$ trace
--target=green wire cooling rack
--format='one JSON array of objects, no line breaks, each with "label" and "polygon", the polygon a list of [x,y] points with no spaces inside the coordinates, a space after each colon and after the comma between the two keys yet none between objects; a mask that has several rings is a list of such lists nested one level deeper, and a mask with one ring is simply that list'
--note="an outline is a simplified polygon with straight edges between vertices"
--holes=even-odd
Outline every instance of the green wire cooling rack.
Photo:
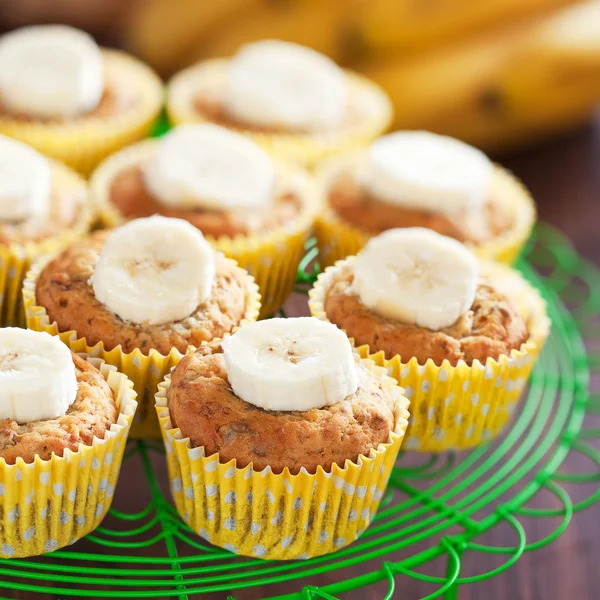
[{"label": "green wire cooling rack", "polygon": [[[538,226],[519,268],[545,295],[554,329],[532,376],[529,388],[504,436],[469,453],[433,455],[402,454],[393,472],[387,493],[372,524],[358,541],[334,554],[305,561],[270,562],[240,557],[202,542],[177,516],[167,491],[163,450],[159,441],[130,441],[112,509],[100,528],[70,548],[30,560],[0,560],[0,590],[46,593],[59,598],[194,598],[204,594],[217,598],[333,599],[346,592],[377,585],[384,600],[392,597],[401,577],[417,578],[421,598],[457,598],[460,586],[490,578],[510,568],[524,553],[536,550],[557,538],[567,527],[575,511],[588,507],[600,498],[600,394],[590,396],[590,377],[600,374],[600,272],[580,258],[562,235],[547,226]],[[317,249],[309,248],[299,272],[297,292],[305,292],[316,276],[308,267]],[[143,489],[131,489],[132,472],[144,472],[146,484]],[[504,528],[502,539],[515,540],[508,548],[494,545],[495,533]]]}]

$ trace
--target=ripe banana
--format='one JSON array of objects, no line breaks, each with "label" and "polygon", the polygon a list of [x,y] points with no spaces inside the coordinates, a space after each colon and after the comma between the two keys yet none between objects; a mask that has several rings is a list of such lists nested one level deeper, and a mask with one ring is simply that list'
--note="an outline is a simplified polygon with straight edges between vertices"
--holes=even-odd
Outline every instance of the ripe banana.
[{"label": "ripe banana", "polygon": [[249,138],[212,124],[187,124],[176,127],[160,140],[154,157],[143,166],[145,182],[150,191],[164,204],[190,208],[205,207],[223,210],[262,209],[268,207],[272,199],[275,180],[275,167],[270,157]]},{"label": "ripe banana", "polygon": [[51,168],[46,158],[32,148],[16,140],[0,135],[0,220],[7,223],[29,220],[41,220],[47,215],[50,205],[51,177]]},{"label": "ripe banana", "polygon": [[290,411],[305,411],[337,403],[356,391],[358,384],[358,376],[351,345],[345,334],[334,325],[312,317],[282,319],[277,318],[256,322],[242,328],[232,335],[224,339],[222,345],[229,382],[235,394],[247,402],[267,410]]},{"label": "ripe banana", "polygon": [[338,125],[345,113],[348,93],[346,75],[331,59],[308,48],[296,44],[274,40],[265,40],[244,45],[232,59],[228,67],[224,96],[225,107],[236,117],[243,121],[264,126],[278,126],[284,129],[317,130]]},{"label": "ripe banana", "polygon": [[459,242],[424,228],[405,228],[389,230],[371,239],[358,255],[354,263],[354,278],[352,286],[364,305],[375,312],[387,317],[434,330],[438,330],[453,324],[461,314],[470,308],[474,300],[478,281],[478,263],[473,254]]},{"label": "ripe banana", "polygon": [[122,319],[136,323],[160,324],[180,320],[190,315],[210,294],[215,274],[214,252],[199,230],[184,220],[154,216],[147,218],[134,220],[110,233],[98,258],[95,269],[90,281],[96,298]]},{"label": "ripe banana", "polygon": [[425,210],[431,210],[452,216],[458,213],[481,210],[488,196],[493,168],[491,161],[482,152],[455,139],[426,132],[409,131],[392,133],[378,139],[369,147],[367,166],[364,181],[365,185],[377,198],[390,203]]},{"label": "ripe banana", "polygon": [[75,400],[77,393],[77,382],[74,364],[70,350],[59,339],[44,332],[37,332],[16,328],[0,328],[0,419],[11,419],[20,424],[46,419],[52,419],[64,415]]},{"label": "ripe banana", "polygon": [[67,26],[57,25],[41,25],[21,28],[4,35],[0,42],[0,95],[3,105],[13,112],[41,118],[73,117],[93,109],[98,105],[104,89],[102,56],[99,48],[89,34]]},{"label": "ripe banana", "polygon": [[[585,121],[595,109],[600,98],[600,52],[597,41],[600,37],[600,20],[595,13],[596,2],[581,4],[540,21],[528,21],[468,39],[435,53],[425,54],[405,62],[395,60],[381,61],[365,66],[365,73],[388,91],[395,108],[394,127],[401,129],[425,129],[458,138],[488,150],[496,151],[549,135]],[[586,34],[580,37],[580,20],[572,17],[574,9],[587,16]],[[579,39],[578,43],[564,43],[570,37]]]}]

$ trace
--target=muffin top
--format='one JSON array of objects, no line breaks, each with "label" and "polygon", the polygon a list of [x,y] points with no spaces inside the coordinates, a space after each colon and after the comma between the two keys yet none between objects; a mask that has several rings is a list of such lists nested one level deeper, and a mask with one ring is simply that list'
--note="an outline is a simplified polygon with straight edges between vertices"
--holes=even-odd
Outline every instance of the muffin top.
[{"label": "muffin top", "polygon": [[458,240],[478,245],[505,232],[511,225],[506,199],[498,190],[503,188],[496,184],[497,170],[486,156],[474,148],[454,139],[425,132],[393,132],[376,140],[366,152],[346,156],[324,168],[321,177],[329,207],[340,219],[366,232],[376,234],[392,228],[407,227],[424,227]]},{"label": "muffin top", "polygon": [[343,130],[351,134],[374,120],[382,124],[378,129],[383,130],[391,118],[391,105],[384,92],[370,82],[344,71],[329,58],[309,48],[278,40],[264,40],[243,45],[233,58],[204,61],[177,74],[169,84],[168,99],[169,112],[176,122],[207,121],[233,129],[254,133],[302,135],[330,135]]},{"label": "muffin top", "polygon": [[60,234],[84,219],[86,209],[86,184],[81,178],[64,166],[43,156],[32,148],[16,140],[0,135],[0,245],[19,244],[42,241]]},{"label": "muffin top", "polygon": [[49,460],[53,454],[62,457],[65,449],[76,451],[80,444],[91,445],[94,437],[103,439],[108,429],[118,420],[118,410],[113,393],[99,371],[88,362],[73,353],[57,339],[45,333],[7,328],[0,331],[0,380],[2,384],[0,392],[0,457],[8,464],[15,464],[18,457],[31,464],[37,455],[43,460]]},{"label": "muffin top", "polygon": [[76,243],[49,262],[39,274],[35,291],[36,303],[45,309],[51,322],[56,321],[59,331],[74,331],[90,345],[102,342],[107,350],[120,346],[127,353],[137,349],[147,355],[152,348],[165,355],[175,348],[184,353],[189,345],[197,345],[228,333],[246,317],[253,286],[251,278],[232,261],[213,251],[198,230],[184,221],[159,217],[134,221],[112,232],[98,232]]},{"label": "muffin top", "polygon": [[119,219],[132,219],[156,214],[185,219],[207,235],[214,238],[267,233],[277,229],[295,225],[297,221],[316,210],[308,176],[297,168],[274,162],[256,143],[241,135],[211,124],[197,124],[177,126],[158,141],[142,142],[110,157],[96,172],[92,179],[92,192],[97,201],[117,213]]},{"label": "muffin top", "polygon": [[347,337],[333,325],[310,318],[272,319],[251,324],[224,340],[224,353],[208,355],[198,352],[186,356],[173,371],[167,397],[172,422],[194,446],[204,446],[207,457],[217,452],[222,463],[235,459],[238,469],[252,463],[254,470],[262,470],[268,466],[277,474],[287,468],[293,475],[303,468],[313,474],[319,466],[328,471],[334,463],[343,467],[346,460],[356,461],[359,455],[368,455],[371,449],[389,441],[390,433],[395,429],[395,404],[390,392],[377,377],[355,361]]},{"label": "muffin top", "polygon": [[155,103],[158,111],[161,99],[161,84],[155,74],[147,67],[138,61],[120,52],[99,48],[91,36],[83,31],[65,25],[37,25],[20,28],[4,35],[0,40],[0,121],[7,120],[44,123],[49,125],[93,119],[104,119],[135,110],[142,104]]},{"label": "muffin top", "polygon": [[520,348],[529,338],[529,330],[525,321],[506,296],[484,277],[480,277],[478,264],[467,249],[454,240],[424,229],[408,228],[392,230],[372,239],[358,257],[350,260],[325,294],[324,307],[327,318],[345,331],[359,345],[368,345],[371,352],[383,351],[389,360],[398,354],[405,363],[415,356],[420,365],[432,359],[439,367],[446,359],[453,367],[461,360],[470,365],[476,360],[484,364],[489,358],[497,360],[501,355],[510,355],[511,350]]}]

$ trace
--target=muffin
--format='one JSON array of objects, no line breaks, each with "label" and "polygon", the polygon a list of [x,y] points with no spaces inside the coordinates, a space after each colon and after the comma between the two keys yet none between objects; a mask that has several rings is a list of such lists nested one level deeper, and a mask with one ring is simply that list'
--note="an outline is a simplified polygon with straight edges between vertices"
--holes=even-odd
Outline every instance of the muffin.
[{"label": "muffin", "polygon": [[200,229],[215,248],[236,261],[253,275],[260,288],[263,300],[261,316],[268,316],[281,306],[292,289],[308,235],[320,206],[311,178],[299,168],[274,161],[253,141],[210,123],[178,126],[161,139],[142,142],[124,150],[105,161],[93,175],[91,183],[92,194],[105,225],[111,226],[127,220],[156,214],[185,219]]},{"label": "muffin", "polygon": [[148,398],[152,398],[158,382],[188,348],[225,336],[246,323],[257,318],[260,304],[257,289],[251,277],[233,261],[214,251],[198,230],[185,221],[157,216],[133,221],[111,232],[101,231],[79,241],[50,260],[46,259],[35,264],[25,281],[24,292],[28,327],[57,335],[75,351],[86,351],[117,367],[131,378],[141,399],[140,416],[136,424],[152,426],[154,419],[148,412]]},{"label": "muffin", "polygon": [[19,29],[0,37],[0,132],[20,140],[88,175],[101,159],[118,149],[147,135],[160,111],[162,104],[162,84],[151,69],[133,57],[118,51],[99,48],[91,37],[85,32],[62,25],[39,25]]},{"label": "muffin", "polygon": [[542,299],[514,270],[499,264],[479,262],[470,251],[457,241],[423,228],[393,229],[372,238],[358,256],[341,261],[321,274],[310,294],[310,313],[343,329],[356,345],[361,356],[369,357],[382,366],[404,387],[412,405],[412,418],[405,447],[426,451],[471,447],[495,436],[510,418],[549,331],[549,322]]},{"label": "muffin", "polygon": [[383,136],[371,144],[368,150],[346,154],[323,165],[318,174],[319,188],[325,200],[325,209],[317,220],[316,227],[322,266],[328,266],[359,251],[370,237],[392,228],[424,227],[462,242],[481,257],[510,263],[514,261],[528,238],[535,219],[535,206],[531,197],[521,183],[505,170],[491,162],[482,152],[455,139],[426,132],[404,131]]},{"label": "muffin", "polygon": [[91,211],[87,198],[87,186],[79,176],[59,163],[49,159],[22,143],[0,135],[0,326],[25,324],[20,292],[23,279],[32,259],[72,241],[90,228]]},{"label": "muffin", "polygon": [[7,557],[26,557],[52,551],[78,540],[98,526],[110,507],[130,426],[137,406],[131,381],[98,359],[72,353],[60,340],[45,333],[13,328],[0,329],[0,371],[3,383],[0,392],[0,478],[2,490],[0,497],[0,555]]},{"label": "muffin", "polygon": [[212,543],[239,554],[272,559],[306,558],[331,552],[354,541],[369,524],[381,500],[405,430],[408,404],[399,387],[370,361],[359,361],[344,333],[332,325],[310,318],[272,319],[251,324],[222,341],[222,353],[198,352],[186,355],[159,387],[156,404],[167,455],[171,487],[178,512],[193,530]]},{"label": "muffin", "polygon": [[288,158],[309,166],[326,156],[367,143],[387,129],[391,120],[392,112],[390,101],[382,89],[358,74],[342,70],[333,61],[311,49],[292,43],[275,40],[266,40],[243,45],[234,57],[203,61],[178,73],[169,83],[167,93],[167,109],[171,123],[211,122],[248,135],[274,155]]}]

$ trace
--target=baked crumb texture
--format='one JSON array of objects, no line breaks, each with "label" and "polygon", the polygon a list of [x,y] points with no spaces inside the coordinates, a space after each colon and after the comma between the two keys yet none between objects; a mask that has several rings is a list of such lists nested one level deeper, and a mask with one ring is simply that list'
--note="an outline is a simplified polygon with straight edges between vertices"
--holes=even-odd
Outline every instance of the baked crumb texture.
[{"label": "baked crumb texture", "polygon": [[355,394],[334,405],[304,412],[286,412],[266,411],[244,401],[234,394],[229,384],[222,354],[205,355],[196,353],[185,356],[172,373],[168,396],[168,406],[173,426],[180,428],[184,437],[189,437],[192,447],[204,446],[207,457],[218,452],[221,464],[236,458],[238,469],[252,463],[255,472],[270,466],[274,473],[281,473],[286,467],[295,475],[303,467],[310,473],[315,473],[319,465],[328,472],[334,463],[343,468],[346,460],[356,461],[359,455],[368,455],[370,450],[388,441],[395,426],[394,403],[390,393],[378,379],[363,366],[359,366],[360,371],[359,388]]},{"label": "baked crumb texture", "polygon": [[461,359],[470,366],[476,359],[484,365],[488,358],[497,359],[502,355],[510,355],[511,350],[520,348],[529,338],[528,327],[524,320],[512,306],[505,295],[486,284],[479,284],[472,307],[450,327],[435,331],[382,317],[369,310],[351,290],[353,275],[348,271],[330,288],[325,299],[325,311],[328,319],[342,329],[354,340],[357,346],[368,345],[371,352],[383,351],[389,360],[398,354],[405,363],[415,356],[419,364],[425,364],[430,358],[438,367],[446,359],[454,367]]},{"label": "baked crumb texture", "polygon": [[328,205],[338,217],[347,223],[371,234],[377,234],[392,228],[415,227],[424,227],[460,241],[478,245],[505,232],[510,226],[510,221],[502,207],[501,202],[492,194],[484,205],[482,218],[478,221],[476,227],[467,226],[469,222],[463,214],[452,219],[444,214],[395,205],[379,200],[365,190],[351,173],[340,174],[333,182],[328,194]]},{"label": "baked crumb texture", "polygon": [[37,455],[42,461],[50,460],[53,454],[62,457],[66,448],[76,452],[80,444],[91,446],[94,438],[104,439],[106,432],[118,419],[118,408],[112,391],[99,371],[88,362],[73,353],[78,386],[76,399],[64,416],[53,419],[32,422],[21,425],[10,419],[0,420],[0,456],[8,465],[13,465],[19,457],[26,463],[33,463]]},{"label": "baked crumb texture", "polygon": [[89,347],[103,341],[105,351],[120,346],[126,354],[137,348],[147,356],[152,348],[165,356],[174,348],[184,353],[189,345],[199,346],[203,342],[225,335],[243,320],[247,305],[246,272],[221,255],[217,254],[216,277],[210,297],[185,319],[160,325],[138,324],[124,321],[97,300],[89,281],[108,232],[98,232],[76,243],[48,263],[39,276],[36,287],[36,303],[45,308],[51,322],[56,321],[59,332],[75,331],[78,338],[85,338]]}]

